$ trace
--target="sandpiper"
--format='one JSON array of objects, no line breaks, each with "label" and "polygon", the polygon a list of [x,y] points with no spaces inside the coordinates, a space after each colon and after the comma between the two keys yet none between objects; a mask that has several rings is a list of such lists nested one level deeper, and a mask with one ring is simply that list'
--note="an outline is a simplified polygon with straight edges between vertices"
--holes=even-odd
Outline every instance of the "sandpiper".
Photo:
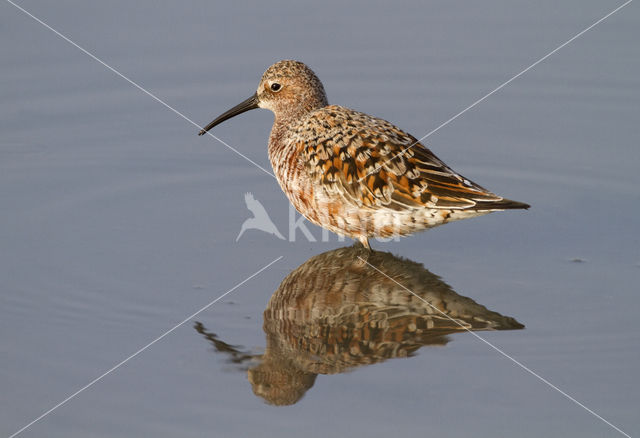
[{"label": "sandpiper", "polygon": [[357,239],[368,249],[371,237],[403,236],[449,222],[507,209],[527,209],[530,205],[498,196],[454,171],[415,138],[387,121],[340,106],[329,105],[323,85],[313,71],[302,62],[285,59],[270,66],[263,75],[255,94],[219,116],[200,131],[200,136],[222,122],[251,109],[264,108],[274,111],[275,117],[269,140],[268,155],[279,184],[294,207],[311,222],[335,233]]}]

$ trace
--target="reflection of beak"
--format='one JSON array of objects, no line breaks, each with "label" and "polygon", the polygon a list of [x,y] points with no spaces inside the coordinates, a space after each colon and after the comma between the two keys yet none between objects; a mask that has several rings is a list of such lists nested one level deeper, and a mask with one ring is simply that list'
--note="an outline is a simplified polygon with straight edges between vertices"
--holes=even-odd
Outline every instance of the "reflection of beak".
[{"label": "reflection of beak", "polygon": [[203,135],[215,126],[235,116],[247,111],[258,108],[258,98],[257,93],[234,107],[222,114],[211,122],[200,131],[198,135]]}]

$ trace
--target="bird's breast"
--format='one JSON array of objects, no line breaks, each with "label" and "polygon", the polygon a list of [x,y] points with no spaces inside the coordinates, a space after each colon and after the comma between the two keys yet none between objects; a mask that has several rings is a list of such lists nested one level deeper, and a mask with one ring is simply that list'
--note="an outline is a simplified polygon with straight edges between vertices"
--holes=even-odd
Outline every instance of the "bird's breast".
[{"label": "bird's breast", "polygon": [[317,222],[314,212],[314,207],[315,191],[304,162],[291,137],[282,132],[272,132],[269,144],[269,158],[277,180],[281,188],[295,208],[313,222]]}]

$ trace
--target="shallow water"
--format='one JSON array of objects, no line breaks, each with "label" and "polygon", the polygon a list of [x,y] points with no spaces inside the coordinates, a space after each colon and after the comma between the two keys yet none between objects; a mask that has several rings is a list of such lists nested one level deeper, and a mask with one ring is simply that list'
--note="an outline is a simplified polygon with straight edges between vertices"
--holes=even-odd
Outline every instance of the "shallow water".
[{"label": "shallow water", "polygon": [[[7,437],[275,259],[280,260],[38,422],[19,436],[76,437],[127,436],[381,436],[417,433],[445,436],[620,436],[617,432],[467,332],[451,333],[438,346],[414,340],[405,352],[401,336],[411,324],[400,325],[388,350],[408,353],[363,359],[371,365],[330,369],[332,357],[315,354],[314,383],[294,405],[274,406],[254,394],[249,370],[263,364],[273,332],[262,314],[284,279],[309,259],[352,242],[321,241],[321,230],[308,224],[314,243],[299,231],[290,242],[288,202],[273,179],[213,139],[198,137],[196,128],[7,3],[0,4],[2,62],[0,81],[0,262],[0,435]],[[528,212],[503,212],[452,224],[396,242],[374,243],[374,247],[419,264],[457,294],[525,325],[526,329],[475,332],[629,434],[638,435],[640,336],[636,323],[639,304],[640,126],[640,11],[632,3],[427,139],[430,148],[453,168],[499,194],[532,204]],[[217,6],[210,3],[104,2],[100,3],[23,1],[21,5],[201,125],[253,93],[263,69],[280,58],[297,58],[309,64],[324,82],[330,101],[387,118],[419,138],[616,7],[607,2],[486,2],[461,5],[449,2],[386,4],[323,2],[305,6],[280,2]],[[214,129],[216,135],[269,170],[265,144],[273,117],[267,111],[252,111]],[[236,241],[242,223],[251,216],[243,198],[248,191],[262,204],[285,239],[249,229]],[[287,354],[308,365],[307,349],[288,349]],[[308,338],[284,332],[292,346]],[[322,331],[345,334],[340,328],[323,322]]]}]

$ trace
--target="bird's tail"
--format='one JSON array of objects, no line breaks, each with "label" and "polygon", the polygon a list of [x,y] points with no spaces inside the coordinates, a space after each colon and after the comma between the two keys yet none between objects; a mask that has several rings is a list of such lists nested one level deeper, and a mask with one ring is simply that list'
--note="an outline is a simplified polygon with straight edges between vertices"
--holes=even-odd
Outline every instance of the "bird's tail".
[{"label": "bird's tail", "polygon": [[478,202],[475,209],[480,210],[498,210],[521,209],[529,209],[531,205],[524,203],[504,198],[499,201],[482,201]]}]

